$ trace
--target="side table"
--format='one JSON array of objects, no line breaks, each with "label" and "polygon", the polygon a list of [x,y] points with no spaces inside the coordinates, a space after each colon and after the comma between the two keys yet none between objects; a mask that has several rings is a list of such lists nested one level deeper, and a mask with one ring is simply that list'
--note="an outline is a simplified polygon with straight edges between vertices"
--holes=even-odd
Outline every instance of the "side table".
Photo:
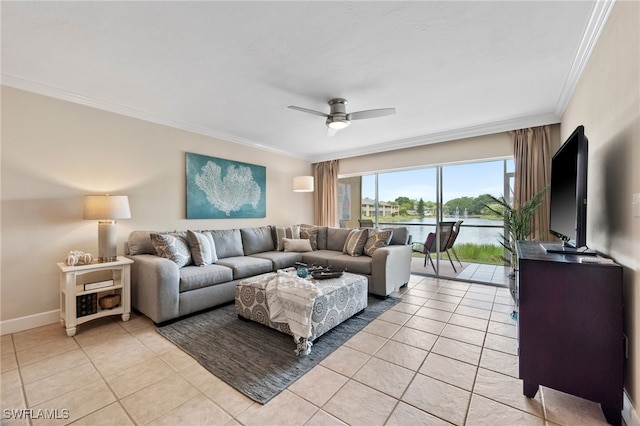
[{"label": "side table", "polygon": [[[64,263],[57,264],[60,269],[60,311],[61,325],[66,328],[66,332],[69,337],[75,336],[78,325],[91,320],[111,315],[121,315],[123,321],[129,321],[131,309],[130,296],[130,265],[134,262],[126,257],[118,256],[116,261],[112,262],[99,263],[95,262],[87,265],[81,265],[69,266]],[[101,308],[98,300],[109,295],[120,295],[120,303],[111,308]]]}]

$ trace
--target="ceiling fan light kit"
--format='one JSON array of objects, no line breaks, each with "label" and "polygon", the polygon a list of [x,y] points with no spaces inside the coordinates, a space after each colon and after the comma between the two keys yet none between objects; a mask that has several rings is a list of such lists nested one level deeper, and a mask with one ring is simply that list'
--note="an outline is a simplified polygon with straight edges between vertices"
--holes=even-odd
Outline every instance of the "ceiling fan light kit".
[{"label": "ceiling fan light kit", "polygon": [[339,130],[347,127],[350,125],[350,121],[336,117],[329,117],[326,122],[327,126],[333,129]]},{"label": "ceiling fan light kit", "polygon": [[396,114],[395,108],[386,108],[360,111],[352,113],[347,113],[346,110],[347,101],[342,98],[334,98],[328,101],[330,108],[329,114],[305,108],[294,106],[288,106],[288,108],[315,115],[326,117],[326,124],[328,128],[327,136],[333,136],[337,130],[343,129],[349,126],[351,121],[356,120],[381,117]]}]

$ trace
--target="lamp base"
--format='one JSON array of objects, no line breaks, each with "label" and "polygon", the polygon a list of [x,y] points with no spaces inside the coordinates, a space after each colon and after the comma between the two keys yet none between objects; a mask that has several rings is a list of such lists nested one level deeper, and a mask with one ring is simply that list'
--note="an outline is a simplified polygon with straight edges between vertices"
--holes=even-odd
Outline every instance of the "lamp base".
[{"label": "lamp base", "polygon": [[98,251],[97,262],[100,263],[112,262],[117,260],[116,227],[116,220],[102,220],[98,222]]}]

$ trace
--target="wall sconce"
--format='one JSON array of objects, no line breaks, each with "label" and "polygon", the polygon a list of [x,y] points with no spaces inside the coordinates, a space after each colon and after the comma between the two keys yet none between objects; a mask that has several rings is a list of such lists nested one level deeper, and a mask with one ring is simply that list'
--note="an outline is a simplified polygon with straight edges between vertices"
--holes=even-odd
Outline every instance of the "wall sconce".
[{"label": "wall sconce", "polygon": [[293,192],[314,192],[314,176],[297,176],[293,178]]},{"label": "wall sconce", "polygon": [[88,220],[98,220],[98,262],[112,262],[117,260],[116,219],[127,219],[131,218],[128,196],[114,196],[108,195],[103,195],[85,196],[83,219]]}]

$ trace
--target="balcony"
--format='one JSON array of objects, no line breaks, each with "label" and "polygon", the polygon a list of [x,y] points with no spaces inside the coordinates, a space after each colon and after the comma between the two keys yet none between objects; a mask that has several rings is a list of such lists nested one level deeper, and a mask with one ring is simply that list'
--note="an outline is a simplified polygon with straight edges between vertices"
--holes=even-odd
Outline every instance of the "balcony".
[{"label": "balcony", "polygon": [[[508,279],[507,275],[510,269],[508,266],[467,262],[463,261],[461,268],[455,259],[453,259],[457,272],[453,269],[445,253],[440,259],[439,268],[439,277],[441,278],[475,282],[503,287],[508,287]],[[411,274],[430,276],[436,276],[429,262],[424,267],[424,257],[412,257],[411,270]]]},{"label": "balcony", "polygon": [[[501,263],[502,252],[498,243],[500,234],[503,230],[503,224],[473,224],[473,220],[466,220],[462,224],[459,237],[454,245],[454,249],[459,244],[469,243],[482,245],[494,244],[499,253],[492,263],[474,261],[473,256],[469,256],[465,259],[464,253],[460,250],[456,250],[462,261],[462,267],[457,261],[454,255],[452,259],[455,266],[455,271],[452,266],[446,253],[440,253],[438,263],[436,257],[432,255],[438,271],[437,275],[428,260],[424,265],[424,256],[416,253],[412,256],[411,274],[430,276],[437,276],[441,278],[484,283],[504,287],[508,286],[508,275],[510,268]],[[424,242],[428,233],[435,231],[435,224],[404,222],[380,222],[379,227],[389,227],[406,226],[413,238],[413,242]]]}]

